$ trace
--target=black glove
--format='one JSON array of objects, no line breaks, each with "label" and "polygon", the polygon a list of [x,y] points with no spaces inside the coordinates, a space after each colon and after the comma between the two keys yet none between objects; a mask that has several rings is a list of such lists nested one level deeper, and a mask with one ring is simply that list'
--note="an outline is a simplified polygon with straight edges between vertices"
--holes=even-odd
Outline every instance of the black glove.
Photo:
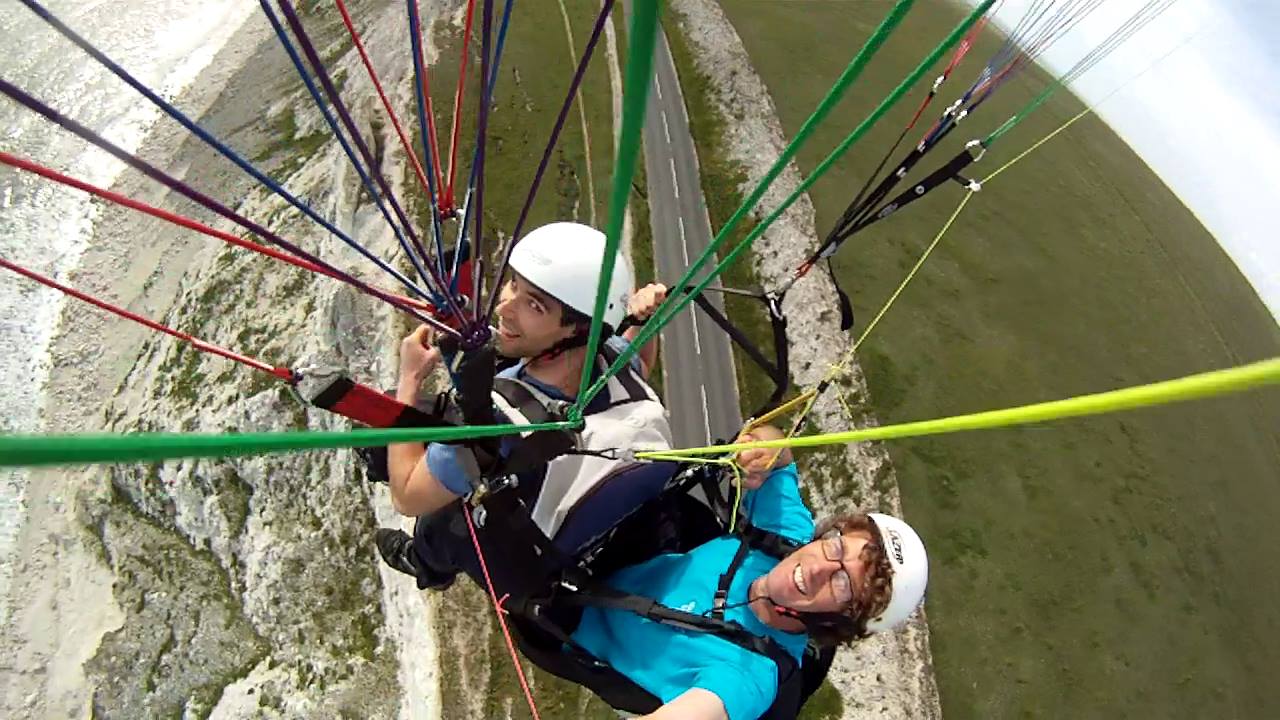
[{"label": "black glove", "polygon": [[[438,344],[454,382],[454,403],[464,425],[492,425],[496,423],[491,395],[495,376],[496,351],[491,340],[473,350],[462,350],[460,340],[452,336],[441,337]],[[480,474],[487,475],[496,468],[500,460],[500,440],[496,438],[484,438],[462,442],[473,450]]]},{"label": "black glove", "polygon": [[495,374],[496,352],[491,341],[473,350],[461,350],[459,340],[451,336],[440,337],[438,345],[447,363],[454,385],[455,402],[464,422],[470,425],[492,425],[495,421],[491,396]]}]

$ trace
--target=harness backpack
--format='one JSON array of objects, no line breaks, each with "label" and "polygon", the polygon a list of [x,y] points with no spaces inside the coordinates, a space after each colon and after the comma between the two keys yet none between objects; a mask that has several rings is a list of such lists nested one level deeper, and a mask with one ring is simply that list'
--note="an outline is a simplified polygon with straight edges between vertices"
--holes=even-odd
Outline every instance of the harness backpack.
[{"label": "harness backpack", "polygon": [[[540,597],[528,593],[517,604],[507,603],[520,650],[543,670],[585,687],[616,709],[636,713],[654,712],[662,701],[574,643],[571,636],[587,606],[630,612],[682,631],[711,634],[772,660],[778,672],[778,693],[769,711],[761,717],[767,720],[793,720],[806,700],[819,688],[834,657],[834,648],[807,647],[801,663],[769,637],[757,636],[715,612],[710,618],[662,606],[649,598],[625,593],[609,587],[605,579],[617,570],[664,553],[682,553],[728,533],[726,515],[716,507],[721,499],[719,475],[704,468],[689,468],[678,475],[661,494],[639,506],[608,535],[597,539]],[[739,525],[740,550],[720,579],[716,605],[722,608],[725,594],[748,549],[755,549],[780,559],[795,548],[796,544],[771,532]]]}]

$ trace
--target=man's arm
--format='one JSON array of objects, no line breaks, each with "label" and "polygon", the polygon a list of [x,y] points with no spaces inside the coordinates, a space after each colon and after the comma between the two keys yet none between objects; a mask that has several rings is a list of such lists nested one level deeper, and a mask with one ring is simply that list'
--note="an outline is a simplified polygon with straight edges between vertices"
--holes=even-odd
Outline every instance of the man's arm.
[{"label": "man's arm", "polygon": [[[746,473],[743,479],[744,486],[751,491],[761,487],[772,470],[780,468],[792,463],[793,459],[790,449],[786,448],[775,449],[763,448],[743,450],[737,457],[737,463]],[[735,442],[741,443],[778,440],[785,437],[783,431],[771,425],[762,425],[739,435]]]},{"label": "man's arm", "polygon": [[[628,314],[642,322],[648,320],[667,296],[667,286],[654,283],[636,291],[628,304]],[[655,334],[651,340],[638,350],[637,355],[641,364],[642,375],[646,380],[656,363],[659,346],[659,337]],[[630,327],[621,336],[629,342],[639,335],[641,327]]]},{"label": "man's arm", "polygon": [[721,698],[707,689],[691,688],[673,700],[665,704],[653,713],[643,716],[640,720],[728,720],[728,716]]},{"label": "man's arm", "polygon": [[[459,496],[451,491],[431,473],[427,461],[427,448],[421,443],[396,443],[388,445],[388,465],[389,483],[394,507],[400,513],[409,516],[419,516],[429,514],[451,503]],[[440,363],[440,351],[430,344],[432,338],[430,330],[425,324],[403,339],[400,350],[400,368],[396,399],[411,406],[416,404],[422,380]]]}]

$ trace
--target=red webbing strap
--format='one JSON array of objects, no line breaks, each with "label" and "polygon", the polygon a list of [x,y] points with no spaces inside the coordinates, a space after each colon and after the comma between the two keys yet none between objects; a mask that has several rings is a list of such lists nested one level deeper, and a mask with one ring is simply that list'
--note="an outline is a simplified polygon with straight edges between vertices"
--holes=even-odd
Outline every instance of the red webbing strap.
[{"label": "red webbing strap", "polygon": [[371,427],[380,428],[405,427],[433,427],[450,425],[441,419],[398,401],[393,397],[358,383],[346,377],[338,376],[331,381],[313,397],[307,400],[314,406],[343,416]]}]

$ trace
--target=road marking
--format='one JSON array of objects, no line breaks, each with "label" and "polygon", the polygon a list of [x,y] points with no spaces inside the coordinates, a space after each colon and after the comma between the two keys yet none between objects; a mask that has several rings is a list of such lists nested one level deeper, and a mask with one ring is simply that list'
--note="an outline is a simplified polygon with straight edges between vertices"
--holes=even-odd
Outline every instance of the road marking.
[{"label": "road marking", "polygon": [[662,100],[662,96],[660,83],[655,75],[654,86],[655,92],[658,100]]},{"label": "road marking", "polygon": [[673,184],[673,192],[676,200],[679,201],[679,183],[674,160],[674,155],[669,160],[671,169]]},{"label": "road marking", "polygon": [[664,130],[664,134],[666,138],[666,142],[670,145],[672,141],[669,129],[667,117],[665,111],[661,112],[661,117]]},{"label": "road marking", "polygon": [[687,245],[684,240],[684,231],[682,219],[677,215],[681,240],[680,244],[684,261],[684,266],[686,269],[689,267],[690,263]]},{"label": "road marking", "polygon": [[705,385],[700,384],[700,388],[702,407],[704,418],[704,436],[707,443],[711,444],[711,435],[710,424],[709,409]]},{"label": "road marking", "polygon": [[695,352],[697,355],[701,355],[701,351],[700,340],[696,315],[691,312],[690,315],[692,332],[695,348]]}]

